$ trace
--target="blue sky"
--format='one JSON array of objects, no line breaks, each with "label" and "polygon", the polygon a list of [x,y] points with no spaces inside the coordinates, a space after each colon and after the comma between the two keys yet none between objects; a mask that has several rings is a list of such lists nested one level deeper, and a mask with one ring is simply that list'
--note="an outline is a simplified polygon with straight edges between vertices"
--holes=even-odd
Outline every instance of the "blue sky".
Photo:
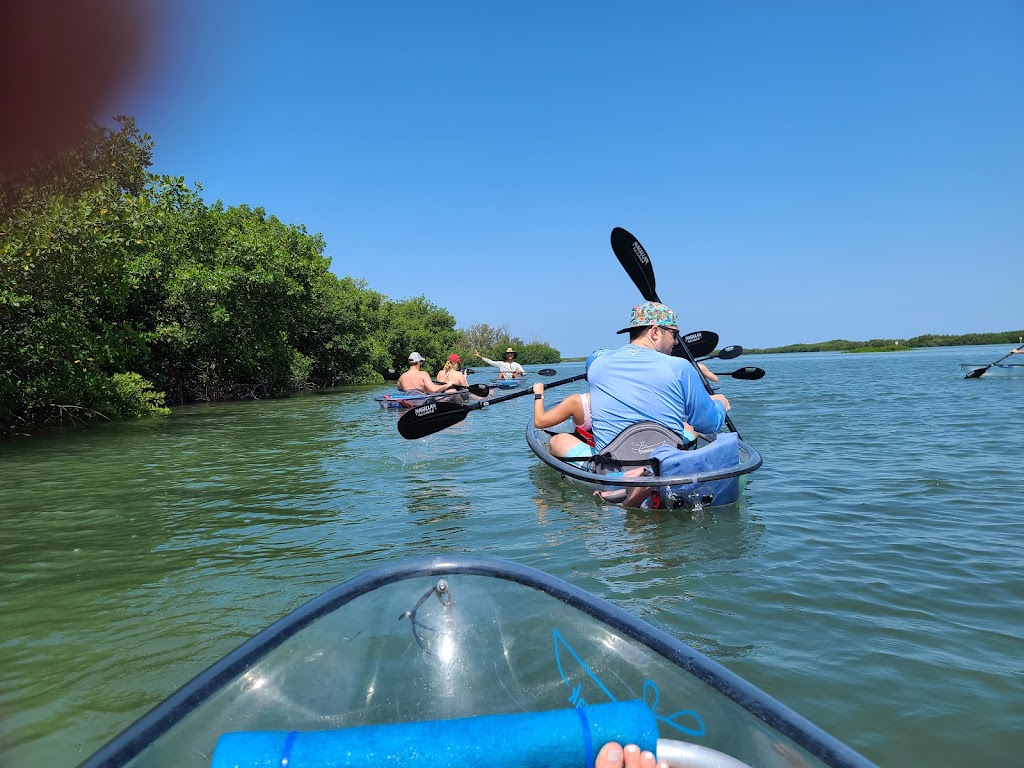
[{"label": "blue sky", "polygon": [[633,231],[651,255],[662,300],[678,310],[684,330],[715,329],[724,343],[753,347],[817,341],[1022,328],[1020,291],[1024,208],[1024,4],[1008,0],[930,2],[815,1],[651,2],[297,2],[150,0],[161,8],[148,69],[114,98],[108,113],[129,112],[156,141],[154,170],[202,183],[206,202],[246,203],[324,235],[335,273],[365,279],[369,287],[397,299],[421,294],[452,312],[459,326],[505,324],[520,338],[547,340],[569,356],[623,343],[615,334],[640,296],[609,250],[608,235],[615,225]]}]

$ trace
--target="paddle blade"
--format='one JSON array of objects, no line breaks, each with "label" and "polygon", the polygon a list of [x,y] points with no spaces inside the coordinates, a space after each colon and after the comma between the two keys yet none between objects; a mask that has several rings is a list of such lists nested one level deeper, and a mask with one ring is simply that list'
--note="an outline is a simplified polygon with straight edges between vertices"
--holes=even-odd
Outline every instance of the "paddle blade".
[{"label": "paddle blade", "polygon": [[762,369],[757,367],[745,367],[729,373],[716,373],[717,376],[730,376],[737,379],[744,380],[757,380],[763,378],[766,372]]},{"label": "paddle blade", "polygon": [[718,352],[717,357],[723,360],[733,359],[741,355],[743,351],[742,347],[738,345],[731,345]]},{"label": "paddle blade", "polygon": [[617,227],[611,231],[611,246],[617,258],[646,301],[660,301],[657,294],[655,284],[655,277],[650,260],[644,248],[635,237],[623,228]]},{"label": "paddle blade", "polygon": [[703,357],[712,353],[720,340],[718,334],[710,331],[696,331],[681,335],[673,348],[672,356],[687,358],[686,354],[680,343],[685,343],[692,357]]},{"label": "paddle blade", "polygon": [[546,369],[542,369],[538,371],[538,375],[545,376],[552,376],[557,374],[557,371],[555,369],[547,368]]},{"label": "paddle blade", "polygon": [[1024,349],[1024,344],[1022,344],[1013,350],[992,363],[986,366],[979,368],[973,370],[966,375],[964,379],[976,378],[980,377],[990,368],[1008,358],[1017,351]]},{"label": "paddle blade", "polygon": [[436,433],[464,420],[471,409],[457,403],[437,402],[408,410],[398,421],[398,431],[406,439],[418,439]]},{"label": "paddle blade", "polygon": [[464,374],[468,376],[471,375],[475,374],[477,372],[473,369],[471,368],[467,368],[465,369],[464,370]]},{"label": "paddle blade", "polygon": [[488,397],[491,393],[491,389],[488,385],[481,383],[468,385],[468,390],[470,393],[479,397]]}]

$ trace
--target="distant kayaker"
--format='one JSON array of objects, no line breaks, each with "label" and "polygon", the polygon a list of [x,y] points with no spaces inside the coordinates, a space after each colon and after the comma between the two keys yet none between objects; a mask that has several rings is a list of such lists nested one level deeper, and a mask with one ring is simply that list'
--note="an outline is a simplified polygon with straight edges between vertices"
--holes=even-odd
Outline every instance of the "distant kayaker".
[{"label": "distant kayaker", "polygon": [[421,368],[425,358],[417,352],[412,352],[408,359],[409,369],[400,376],[397,382],[397,387],[400,391],[407,392],[416,391],[426,394],[435,393],[449,389],[449,384],[435,384],[428,373]]},{"label": "distant kayaker", "polygon": [[552,435],[550,443],[550,454],[559,457],[591,456],[593,441],[589,393],[573,393],[548,410],[544,411],[544,383],[536,382],[533,386],[534,398],[534,425],[539,429],[546,429],[560,424],[568,419],[572,420],[574,428],[573,433],[565,432]]},{"label": "distant kayaker", "polygon": [[458,354],[452,353],[448,357],[443,369],[437,375],[437,380],[443,383],[468,387],[468,381],[465,375],[460,369],[461,359]]},{"label": "distant kayaker", "polygon": [[688,427],[703,433],[716,433],[723,425],[730,407],[727,398],[722,394],[709,395],[693,365],[687,360],[670,356],[679,333],[676,313],[671,308],[656,302],[648,302],[632,308],[628,326],[618,332],[630,334],[630,343],[615,350],[601,350],[587,360],[587,376],[591,392],[591,411],[596,452],[601,452],[625,427],[644,421],[654,421],[683,436]]},{"label": "distant kayaker", "polygon": [[494,361],[482,356],[477,350],[474,350],[474,355],[485,363],[499,369],[498,379],[503,379],[522,378],[527,374],[522,366],[516,361],[517,353],[510,347],[506,349],[502,361]]}]

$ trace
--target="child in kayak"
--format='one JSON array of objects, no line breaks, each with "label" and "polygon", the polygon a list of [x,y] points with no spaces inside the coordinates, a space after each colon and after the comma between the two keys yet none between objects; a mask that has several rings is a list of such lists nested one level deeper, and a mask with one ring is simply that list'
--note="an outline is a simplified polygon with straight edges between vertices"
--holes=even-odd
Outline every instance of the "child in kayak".
[{"label": "child in kayak", "polygon": [[572,420],[574,431],[570,433],[560,433],[552,435],[550,443],[551,454],[559,458],[569,456],[575,457],[592,455],[593,438],[590,412],[589,393],[572,394],[545,412],[543,403],[544,393],[544,383],[538,382],[533,385],[534,398],[534,425],[539,429],[546,429],[560,424],[568,419]]}]

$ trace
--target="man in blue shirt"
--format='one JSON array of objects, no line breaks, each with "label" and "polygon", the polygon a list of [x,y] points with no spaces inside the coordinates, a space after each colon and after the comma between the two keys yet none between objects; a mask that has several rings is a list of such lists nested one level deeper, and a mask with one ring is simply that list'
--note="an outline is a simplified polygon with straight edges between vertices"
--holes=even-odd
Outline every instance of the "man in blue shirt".
[{"label": "man in blue shirt", "polygon": [[717,432],[723,425],[730,406],[725,395],[708,393],[694,367],[688,360],[670,356],[679,333],[676,314],[664,304],[649,302],[633,308],[628,326],[617,333],[630,333],[630,343],[615,350],[601,350],[587,360],[587,375],[591,396],[591,410],[596,453],[600,453],[623,429],[638,422],[653,421],[683,436],[687,427],[706,434]]}]

